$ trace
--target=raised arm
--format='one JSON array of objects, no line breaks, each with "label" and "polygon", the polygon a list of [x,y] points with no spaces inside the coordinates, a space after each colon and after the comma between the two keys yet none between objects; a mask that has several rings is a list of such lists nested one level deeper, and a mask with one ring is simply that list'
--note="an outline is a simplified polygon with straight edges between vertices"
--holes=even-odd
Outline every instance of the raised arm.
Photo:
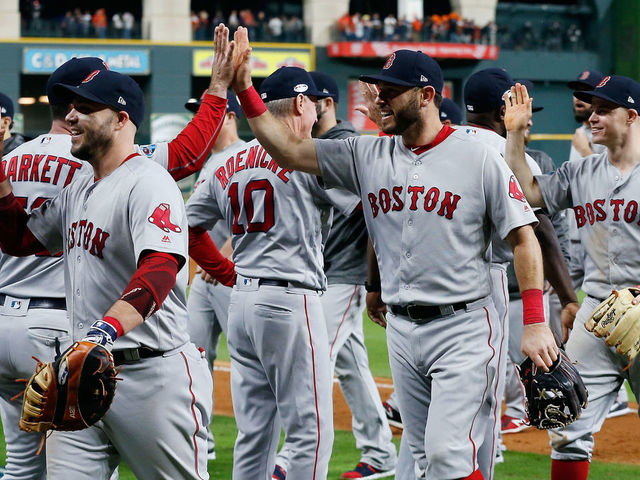
[{"label": "raised arm", "polygon": [[506,107],[504,122],[507,130],[507,139],[505,149],[505,159],[521,186],[529,204],[535,207],[544,207],[545,205],[540,188],[525,160],[525,131],[532,114],[532,99],[528,95],[526,87],[518,83],[511,87],[510,97],[507,92],[503,97]]},{"label": "raised arm", "polygon": [[215,52],[210,82],[209,86],[203,98],[202,103],[195,116],[168,146],[168,171],[175,180],[180,180],[200,170],[208,157],[225,120],[227,101],[228,76],[233,70],[232,58],[234,45],[229,43],[228,38],[229,33],[228,28],[221,24],[214,29],[214,44]]},{"label": "raised arm", "polygon": [[251,49],[249,45],[247,29],[240,26],[235,32],[234,41],[236,48],[235,75],[232,86],[238,97],[251,129],[260,143],[281,167],[307,172],[317,175],[321,174],[316,153],[315,145],[313,139],[302,139],[297,137],[288,126],[270,114],[252,84],[250,60],[251,56]]}]

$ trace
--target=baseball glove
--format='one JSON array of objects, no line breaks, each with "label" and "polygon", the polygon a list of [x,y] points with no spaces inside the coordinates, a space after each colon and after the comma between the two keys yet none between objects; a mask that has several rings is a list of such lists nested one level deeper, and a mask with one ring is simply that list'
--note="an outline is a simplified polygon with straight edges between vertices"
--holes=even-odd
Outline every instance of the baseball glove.
[{"label": "baseball glove", "polygon": [[631,362],[640,350],[640,304],[636,305],[632,304],[633,299],[640,294],[640,287],[630,287],[619,291],[613,290],[610,296],[606,299],[595,309],[590,318],[585,324],[585,328],[599,337],[603,337],[606,344],[615,347],[618,353],[626,355]]},{"label": "baseball glove", "polygon": [[549,429],[565,427],[579,418],[582,410],[587,405],[588,393],[579,374],[565,353],[561,350],[557,359],[551,367],[549,372],[545,372],[534,365],[531,359],[527,358],[519,367],[519,373],[525,389],[526,407],[529,423],[539,429]]},{"label": "baseball glove", "polygon": [[22,430],[29,431],[45,432],[49,430],[58,430],[71,431],[87,428],[103,417],[111,405],[116,389],[116,372],[112,355],[105,347],[89,342],[82,341],[75,343],[55,359],[53,363],[38,363],[36,371],[29,381],[24,392],[22,410],[19,426]]}]

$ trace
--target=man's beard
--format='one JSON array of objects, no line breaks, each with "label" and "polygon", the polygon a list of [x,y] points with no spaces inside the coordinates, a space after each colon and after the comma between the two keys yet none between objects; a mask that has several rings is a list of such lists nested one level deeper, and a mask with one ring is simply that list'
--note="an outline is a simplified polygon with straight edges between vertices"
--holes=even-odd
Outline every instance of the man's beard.
[{"label": "man's beard", "polygon": [[394,135],[401,135],[410,127],[417,123],[422,123],[417,97],[413,97],[400,109],[396,112],[394,112],[395,125],[383,130],[384,133]]},{"label": "man's beard", "polygon": [[109,134],[109,128],[107,123],[106,123],[99,126],[96,130],[90,131],[86,130],[82,133],[83,139],[82,143],[76,148],[72,147],[71,152],[76,158],[87,161],[97,160],[97,156],[108,150],[114,142]]},{"label": "man's beard", "polygon": [[574,117],[577,123],[583,123],[589,119],[592,113],[591,109],[587,109],[589,110],[577,111],[574,110]]}]

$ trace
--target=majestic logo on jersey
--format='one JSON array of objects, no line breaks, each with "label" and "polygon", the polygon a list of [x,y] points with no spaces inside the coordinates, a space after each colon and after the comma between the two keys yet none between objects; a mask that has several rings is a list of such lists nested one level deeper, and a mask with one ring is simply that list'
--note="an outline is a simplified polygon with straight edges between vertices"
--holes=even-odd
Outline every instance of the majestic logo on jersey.
[{"label": "majestic logo on jersey", "polygon": [[396,53],[392,53],[388,58],[384,66],[383,65],[383,69],[389,69],[392,65],[396,57]]},{"label": "majestic logo on jersey", "polygon": [[157,206],[151,215],[148,219],[149,222],[155,225],[161,229],[166,232],[170,232],[170,231],[179,233],[182,231],[180,227],[172,223],[170,219],[170,205],[166,203],[162,203],[158,206]]},{"label": "majestic logo on jersey", "polygon": [[605,76],[602,81],[596,86],[596,88],[600,88],[604,86],[610,80],[611,76]]},{"label": "majestic logo on jersey", "polygon": [[405,207],[404,198],[408,195],[410,198],[409,210],[416,211],[420,206],[425,211],[430,212],[435,211],[438,215],[452,220],[453,214],[456,209],[461,196],[448,191],[443,192],[437,187],[432,187],[427,190],[424,186],[407,186],[405,195],[403,186],[393,186],[390,192],[387,188],[380,189],[377,194],[372,192],[368,193],[368,198],[374,219],[381,211],[385,214],[391,211],[402,211]]},{"label": "majestic logo on jersey", "polygon": [[637,200],[627,200],[618,198],[608,200],[608,204],[606,199],[598,199],[583,205],[575,205],[573,208],[577,226],[579,229],[587,224],[592,225],[597,222],[603,222],[609,217],[613,222],[623,221],[630,224],[633,223],[640,226],[640,208]]},{"label": "majestic logo on jersey", "polygon": [[99,74],[101,70],[95,70],[86,77],[81,83],[87,83],[89,82]]},{"label": "majestic logo on jersey", "polygon": [[526,199],[524,195],[520,189],[520,187],[517,182],[514,175],[511,175],[509,182],[509,196],[514,199],[518,200],[526,204]]},{"label": "majestic logo on jersey", "polygon": [[253,145],[248,152],[244,149],[227,159],[226,163],[221,166],[216,170],[215,175],[224,190],[234,174],[246,169],[255,168],[260,168],[270,170],[277,177],[285,183],[289,183],[289,174],[294,170],[281,168],[277,164],[260,145]]},{"label": "majestic logo on jersey", "polygon": [[102,259],[106,241],[110,234],[98,227],[95,227],[93,223],[87,219],[83,219],[72,223],[68,230],[67,247],[67,251],[70,251],[74,248],[82,248],[90,252],[90,254]]},{"label": "majestic logo on jersey", "polygon": [[142,153],[148,157],[151,157],[154,153],[156,148],[156,144],[150,144],[148,145],[140,146]]}]

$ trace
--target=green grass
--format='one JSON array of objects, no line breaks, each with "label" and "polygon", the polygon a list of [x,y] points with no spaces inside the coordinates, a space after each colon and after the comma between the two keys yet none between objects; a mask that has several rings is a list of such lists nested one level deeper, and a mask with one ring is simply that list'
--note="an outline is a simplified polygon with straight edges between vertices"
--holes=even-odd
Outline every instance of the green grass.
[{"label": "green grass", "polygon": [[[545,480],[549,478],[550,462],[548,456],[526,453],[506,451],[505,456],[505,463],[496,466],[495,480]],[[231,479],[233,445],[237,431],[233,418],[219,416],[215,416],[212,426],[216,439],[216,450],[218,459],[209,463],[208,469],[212,480],[227,480]],[[339,479],[342,473],[353,468],[359,459],[359,453],[355,447],[355,442],[351,433],[346,431],[336,431],[332,458],[330,465],[328,479]],[[624,465],[593,462],[590,469],[589,480],[637,480],[640,476],[640,467]],[[126,465],[122,464],[120,468],[120,480],[136,480]],[[4,437],[0,435],[0,464],[4,464],[5,456]],[[399,438],[394,436],[394,442],[399,446]]]}]

